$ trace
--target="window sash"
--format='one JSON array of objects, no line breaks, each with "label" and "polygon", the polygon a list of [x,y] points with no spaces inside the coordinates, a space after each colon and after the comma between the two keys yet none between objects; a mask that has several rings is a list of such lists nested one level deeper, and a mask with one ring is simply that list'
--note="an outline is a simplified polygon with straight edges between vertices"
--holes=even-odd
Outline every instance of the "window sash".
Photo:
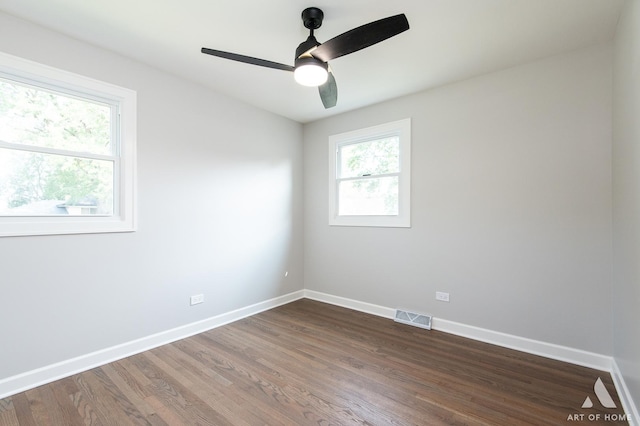
[{"label": "window sash", "polygon": [[[58,213],[36,212],[26,210],[24,206],[17,207],[8,209],[0,208],[0,218],[5,217],[31,217],[38,216],[67,217],[85,215],[110,217],[118,214],[119,203],[118,202],[116,182],[119,182],[118,178],[120,171],[120,160],[118,157],[98,155],[63,155],[51,149],[44,150],[28,149],[7,149],[4,143],[0,143],[0,156],[3,151],[8,151],[9,155],[12,153],[23,153],[47,156],[53,156],[60,157],[53,163],[67,162],[76,159],[87,161],[92,163],[90,167],[94,167],[94,173],[97,167],[102,168],[102,173],[109,173],[104,179],[98,179],[99,185],[107,185],[107,191],[101,193],[102,197],[95,193],[90,194],[96,196],[96,201],[98,202],[90,213],[71,213],[72,205],[66,203],[74,199],[65,201],[57,200],[61,204],[66,204],[67,214]],[[56,200],[46,199],[35,199],[30,202],[51,202]],[[83,185],[71,185],[73,189],[78,190]],[[46,185],[49,181],[46,179],[40,181]],[[49,158],[45,163],[52,159]],[[75,201],[79,201],[76,197]]]},{"label": "window sash", "polygon": [[[16,75],[0,68],[0,80],[12,84],[31,87],[38,90],[88,103],[92,103],[109,107],[110,113],[110,147],[111,155],[118,156],[121,154],[120,144],[120,119],[121,115],[119,102],[112,98],[107,98],[99,94],[92,90],[78,90],[60,82],[54,82],[44,78],[37,79],[34,77]],[[30,146],[42,148],[61,149],[48,147],[36,144],[29,144],[12,141],[4,141],[2,142],[23,146]],[[81,153],[90,153],[92,151],[72,150],[66,150],[70,152]],[[96,153],[91,154],[101,155]]]},{"label": "window sash", "polygon": [[[349,141],[338,143],[336,151],[337,160],[336,175],[337,178],[357,177],[368,176],[376,176],[391,173],[401,173],[401,162],[402,158],[401,153],[401,143],[398,132],[392,132],[392,133],[353,141]],[[374,170],[366,170],[370,173],[350,175],[342,177],[344,168],[343,165],[346,155],[344,155],[345,149],[359,145],[378,142],[382,142],[389,139],[397,139],[398,148],[397,167],[390,169],[385,172],[376,173]]]},{"label": "window sash", "polygon": [[[338,217],[361,216],[382,216],[397,217],[400,213],[399,175],[387,175],[380,177],[373,177],[359,178],[340,180],[337,184],[338,213]],[[382,186],[387,191],[376,191],[376,188],[362,189],[349,184],[358,184],[358,183],[378,185],[378,187]],[[390,196],[393,199],[392,206],[387,205]],[[388,188],[390,186],[395,187],[395,189]]]}]

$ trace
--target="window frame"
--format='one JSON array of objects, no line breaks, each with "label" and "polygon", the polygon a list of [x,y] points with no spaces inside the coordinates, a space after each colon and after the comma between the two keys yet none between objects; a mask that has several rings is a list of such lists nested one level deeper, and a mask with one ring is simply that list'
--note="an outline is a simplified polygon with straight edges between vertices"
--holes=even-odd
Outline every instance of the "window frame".
[{"label": "window frame", "polygon": [[[411,189],[411,118],[400,120],[362,129],[329,136],[329,226],[393,227],[411,227],[410,207]],[[338,215],[339,207],[339,191],[338,186],[340,182],[348,179],[339,177],[339,162],[340,148],[344,146],[368,142],[394,136],[398,136],[399,140],[399,149],[398,196],[398,215]],[[378,175],[382,177],[396,174],[397,173]]]},{"label": "window frame", "polygon": [[[0,76],[7,79],[38,86],[44,89],[90,101],[97,101],[112,105],[112,116],[116,121],[112,128],[116,133],[113,137],[116,145],[113,150],[114,164],[114,215],[52,216],[0,216],[0,237],[43,235],[58,235],[92,233],[131,232],[136,230],[137,223],[136,210],[136,140],[137,126],[136,122],[137,96],[135,91],[0,52]],[[46,152],[48,148],[25,147],[23,151]],[[11,148],[12,143],[6,143],[7,147]]]}]

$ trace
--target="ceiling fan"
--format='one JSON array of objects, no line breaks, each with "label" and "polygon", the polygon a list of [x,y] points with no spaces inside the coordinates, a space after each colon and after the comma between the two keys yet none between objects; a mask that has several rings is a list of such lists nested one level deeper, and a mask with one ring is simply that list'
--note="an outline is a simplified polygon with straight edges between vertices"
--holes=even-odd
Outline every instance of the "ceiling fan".
[{"label": "ceiling fan", "polygon": [[311,31],[309,37],[297,47],[293,66],[252,57],[203,47],[200,52],[223,58],[259,66],[293,72],[295,80],[302,85],[314,87],[318,87],[320,96],[325,108],[331,108],[337,104],[337,88],[336,81],[328,64],[329,61],[371,46],[403,32],[409,29],[409,24],[405,15],[401,14],[381,19],[358,27],[341,34],[323,43],[319,43],[314,36],[314,30],[321,27],[324,16],[323,11],[316,7],[310,7],[303,10],[302,15],[302,20],[305,27]]}]

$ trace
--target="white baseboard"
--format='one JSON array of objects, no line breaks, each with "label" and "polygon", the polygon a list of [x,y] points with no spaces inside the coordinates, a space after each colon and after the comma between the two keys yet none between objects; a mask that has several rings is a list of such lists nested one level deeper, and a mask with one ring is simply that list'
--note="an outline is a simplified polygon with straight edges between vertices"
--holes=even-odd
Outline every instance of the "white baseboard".
[{"label": "white baseboard", "polygon": [[611,372],[612,357],[582,350],[508,334],[443,319],[437,318],[433,318],[433,329],[484,342],[552,359],[570,363],[604,371]]},{"label": "white baseboard", "polygon": [[311,290],[304,290],[304,297],[310,299],[331,304],[382,317],[394,319],[395,309],[385,307],[342,297],[319,292]]},{"label": "white baseboard", "polygon": [[50,365],[0,380],[0,399],[66,377],[151,349],[200,333],[287,303],[304,297],[304,292],[302,290],[261,302],[229,312],[206,319],[115,346]]},{"label": "white baseboard", "polygon": [[623,376],[614,358],[612,365],[612,369],[611,373],[613,380],[624,410],[627,415],[627,419],[630,426],[640,426],[640,415],[637,407],[632,398]]}]

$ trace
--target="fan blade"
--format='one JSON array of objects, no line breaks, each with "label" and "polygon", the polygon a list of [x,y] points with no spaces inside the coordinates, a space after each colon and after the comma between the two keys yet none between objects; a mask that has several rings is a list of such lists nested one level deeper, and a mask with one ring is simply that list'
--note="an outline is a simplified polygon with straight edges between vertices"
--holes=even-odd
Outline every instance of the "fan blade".
[{"label": "fan blade", "polygon": [[293,72],[295,68],[292,66],[261,59],[233,53],[216,50],[202,47],[201,51],[202,53],[236,61],[265,67],[269,68],[276,69]]},{"label": "fan blade", "polygon": [[319,93],[325,109],[334,107],[337,103],[337,86],[336,81],[331,71],[329,71],[328,78],[327,82],[320,86],[318,86]]},{"label": "fan blade", "polygon": [[331,60],[360,50],[378,43],[403,32],[409,29],[409,24],[405,14],[399,14],[366,24],[339,35],[322,44],[310,52],[312,56],[326,62]]}]

